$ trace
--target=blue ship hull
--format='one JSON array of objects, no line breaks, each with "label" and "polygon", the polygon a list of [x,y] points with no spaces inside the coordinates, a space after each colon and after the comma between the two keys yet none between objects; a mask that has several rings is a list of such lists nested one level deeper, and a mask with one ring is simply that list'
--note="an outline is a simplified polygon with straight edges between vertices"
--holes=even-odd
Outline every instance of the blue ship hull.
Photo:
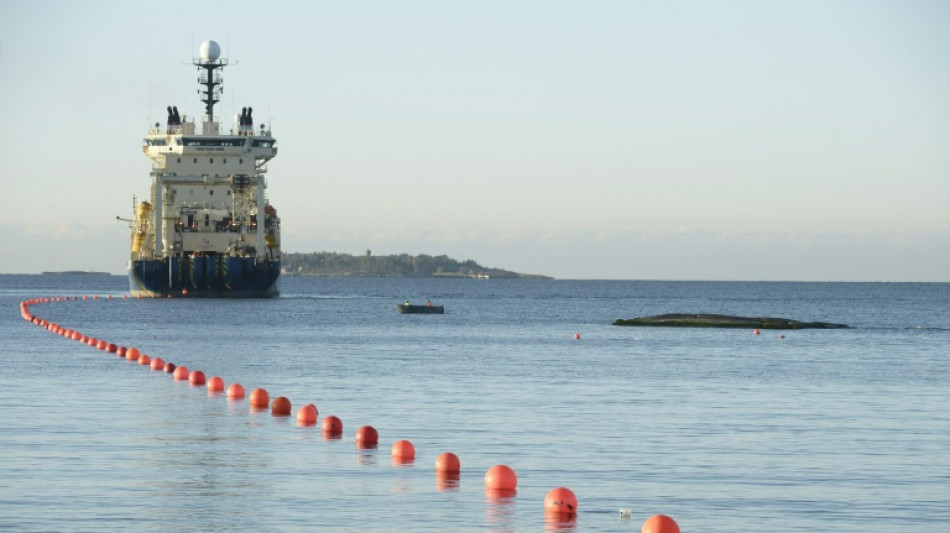
[{"label": "blue ship hull", "polygon": [[259,261],[252,257],[200,256],[196,257],[170,257],[163,260],[142,260],[132,261],[129,271],[130,291],[133,296],[182,297],[211,298],[262,298],[279,296],[280,261]]}]

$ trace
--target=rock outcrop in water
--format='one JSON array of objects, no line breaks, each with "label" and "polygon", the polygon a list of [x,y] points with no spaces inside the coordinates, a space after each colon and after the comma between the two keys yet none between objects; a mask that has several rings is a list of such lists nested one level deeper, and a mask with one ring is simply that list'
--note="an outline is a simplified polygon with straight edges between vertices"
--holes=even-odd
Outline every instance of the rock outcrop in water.
[{"label": "rock outcrop in water", "polygon": [[824,322],[804,322],[786,318],[770,317],[742,317],[714,314],[689,314],[675,313],[653,316],[615,320],[612,325],[627,326],[684,327],[733,328],[784,329],[831,329],[848,328],[848,325]]}]

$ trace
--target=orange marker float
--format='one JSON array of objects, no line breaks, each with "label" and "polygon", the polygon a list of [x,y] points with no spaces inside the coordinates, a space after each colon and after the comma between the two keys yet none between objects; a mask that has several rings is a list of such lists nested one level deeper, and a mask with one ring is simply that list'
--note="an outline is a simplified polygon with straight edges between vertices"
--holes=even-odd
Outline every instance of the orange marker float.
[{"label": "orange marker float", "polygon": [[232,383],[227,390],[227,397],[234,400],[241,399],[245,398],[245,390],[243,386],[237,383]]},{"label": "orange marker float", "polygon": [[402,460],[411,460],[415,458],[415,449],[413,444],[407,440],[398,440],[393,445],[391,449],[391,454],[393,459]]},{"label": "orange marker float", "polygon": [[641,529],[641,533],[680,533],[680,529],[677,523],[669,516],[659,514],[653,516],[646,520]]},{"label": "orange marker float", "polygon": [[163,369],[165,373],[172,373],[176,370],[176,366],[175,364],[170,362],[166,362],[164,367]]},{"label": "orange marker float", "polygon": [[547,493],[544,502],[544,506],[546,514],[552,514],[565,517],[572,517],[576,515],[577,509],[577,500],[575,495],[571,490],[564,487],[556,487]]},{"label": "orange marker float", "polygon": [[370,447],[378,445],[379,432],[372,426],[367,425],[359,428],[356,432],[355,438],[358,446],[363,447]]},{"label": "orange marker float", "polygon": [[133,347],[127,349],[125,355],[126,359],[133,360],[137,360],[141,354],[139,349]]},{"label": "orange marker float", "polygon": [[153,358],[150,364],[150,370],[154,371],[164,370],[165,363],[163,359],[159,358]]},{"label": "orange marker float", "polygon": [[514,471],[506,465],[494,465],[486,473],[484,478],[486,489],[490,490],[507,491],[512,491],[516,490],[517,484],[517,476]]},{"label": "orange marker float", "polygon": [[207,383],[208,392],[211,393],[222,392],[224,389],[224,380],[218,376],[214,376],[208,380]]},{"label": "orange marker float", "polygon": [[281,396],[274,399],[271,405],[272,416],[289,416],[292,411],[292,404],[288,398]]},{"label": "orange marker float", "polygon": [[335,416],[332,415],[325,417],[322,423],[322,432],[331,436],[341,435],[343,430],[343,425],[341,420]]},{"label": "orange marker float", "polygon": [[269,404],[269,396],[266,390],[262,388],[256,388],[252,390],[249,399],[249,403],[252,408],[266,409]]},{"label": "orange marker float", "polygon": [[189,379],[189,369],[185,366],[179,366],[173,370],[173,376],[175,381],[184,381]]},{"label": "orange marker float", "polygon": [[449,452],[444,452],[437,457],[435,464],[435,468],[436,472],[442,472],[451,473],[460,471],[460,460],[456,454]]},{"label": "orange marker float", "polygon": [[206,380],[206,376],[202,371],[198,370],[193,370],[189,375],[189,382],[191,386],[200,386],[205,384]]},{"label": "orange marker float", "polygon": [[312,426],[316,424],[317,416],[317,412],[316,407],[312,404],[307,404],[297,410],[297,419],[298,425],[305,426]]},{"label": "orange marker float", "polygon": [[138,360],[138,364],[142,366],[150,366],[151,360],[149,356],[143,354],[143,355],[140,356]]}]

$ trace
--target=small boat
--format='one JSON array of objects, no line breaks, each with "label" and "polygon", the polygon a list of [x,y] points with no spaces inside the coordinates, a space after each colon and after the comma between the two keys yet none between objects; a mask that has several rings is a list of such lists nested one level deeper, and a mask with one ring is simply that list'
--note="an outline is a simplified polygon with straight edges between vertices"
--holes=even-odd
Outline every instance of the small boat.
[{"label": "small boat", "polygon": [[412,305],[408,303],[402,304],[396,304],[396,307],[399,312],[403,314],[444,314],[444,306],[422,305]]}]

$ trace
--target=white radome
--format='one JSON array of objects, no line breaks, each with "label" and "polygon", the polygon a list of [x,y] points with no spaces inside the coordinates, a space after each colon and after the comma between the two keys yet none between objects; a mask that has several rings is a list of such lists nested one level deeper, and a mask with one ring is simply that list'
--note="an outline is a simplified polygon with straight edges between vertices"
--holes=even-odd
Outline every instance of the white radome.
[{"label": "white radome", "polygon": [[199,49],[200,58],[205,61],[216,61],[220,56],[220,46],[214,41],[209,40],[202,43]]}]

